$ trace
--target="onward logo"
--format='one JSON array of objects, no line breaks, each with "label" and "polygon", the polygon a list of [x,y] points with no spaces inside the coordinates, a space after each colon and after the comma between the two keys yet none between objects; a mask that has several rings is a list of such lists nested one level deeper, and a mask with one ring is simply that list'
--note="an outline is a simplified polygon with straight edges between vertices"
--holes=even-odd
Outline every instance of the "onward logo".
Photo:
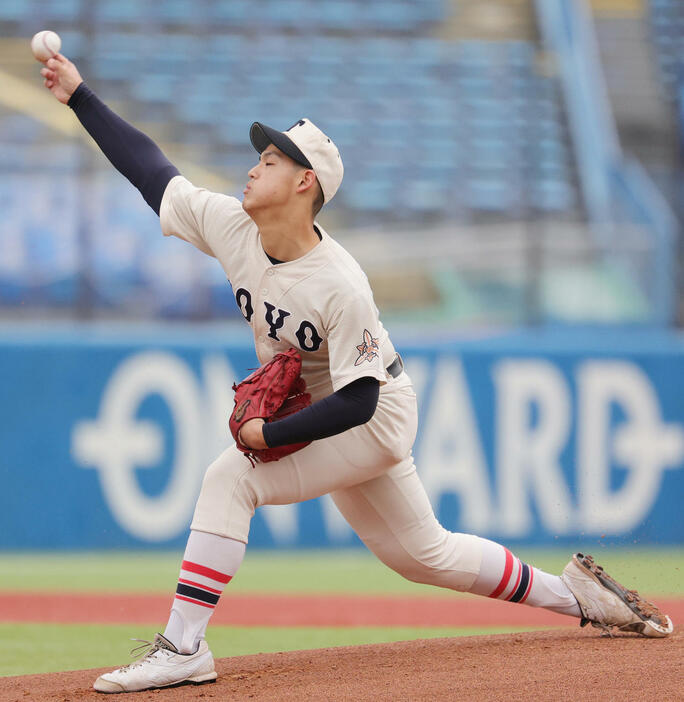
[{"label": "onward logo", "polygon": [[[460,507],[457,524],[451,515],[438,514],[447,528],[508,538],[529,538],[541,531],[547,535],[622,534],[642,525],[660,494],[665,470],[681,469],[684,458],[684,432],[680,424],[663,422],[658,394],[647,374],[635,363],[618,359],[588,359],[555,361],[538,358],[498,358],[488,365],[486,383],[466,374],[462,360],[443,356],[432,369],[416,358],[406,364],[413,381],[424,378],[425,394],[417,387],[423,405],[417,467],[434,506],[447,494],[458,499]],[[483,439],[493,429],[491,440]]]},{"label": "onward logo", "polygon": [[[663,515],[661,507],[670,515],[655,534],[676,535],[684,462],[684,417],[676,388],[651,377],[640,364],[627,359],[574,356],[526,357],[472,353],[462,359],[453,354],[407,356],[406,367],[418,395],[420,427],[414,450],[417,468],[440,521],[449,529],[485,535],[502,540],[514,538],[549,542],[556,536],[623,535]],[[96,417],[75,421],[71,438],[71,455],[78,466],[97,471],[103,497],[120,529],[142,541],[159,542],[177,537],[187,529],[206,466],[232,443],[225,418],[245,414],[242,406],[235,408],[232,386],[236,377],[227,355],[218,352],[199,356],[191,363],[170,351],[140,351],[124,358],[111,372],[102,391]],[[251,542],[317,546],[353,543],[352,532],[329,498],[301,505],[259,507],[252,524]],[[143,491],[141,471],[160,467],[171,465],[162,489],[154,494]],[[142,414],[141,407],[151,395],[161,399],[166,409],[156,414]],[[675,417],[664,420],[663,409]],[[682,366],[672,362],[673,374]]]},{"label": "onward logo", "polygon": [[[97,419],[75,423],[72,434],[72,456],[81,467],[97,469],[105,500],[114,518],[126,532],[145,541],[161,541],[178,536],[189,523],[206,465],[231,443],[226,420],[234,403],[231,387],[235,379],[233,370],[223,354],[208,355],[202,359],[202,384],[184,360],[170,352],[145,351],[128,357],[112,372],[102,394]],[[152,496],[141,490],[135,471],[156,468],[165,455],[164,431],[155,422],[141,419],[137,414],[143,402],[152,395],[160,397],[168,409],[173,425],[174,438],[171,471],[162,493]]]}]

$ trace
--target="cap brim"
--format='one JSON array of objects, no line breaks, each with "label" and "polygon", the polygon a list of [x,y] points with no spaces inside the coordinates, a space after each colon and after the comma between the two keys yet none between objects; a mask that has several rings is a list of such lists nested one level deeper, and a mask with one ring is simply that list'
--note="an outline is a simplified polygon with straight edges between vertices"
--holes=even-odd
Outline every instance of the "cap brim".
[{"label": "cap brim", "polygon": [[251,126],[250,131],[250,140],[257,152],[262,153],[269,144],[273,144],[281,151],[298,163],[307,168],[312,169],[310,162],[293,141],[288,137],[284,133],[258,122],[254,122]]}]

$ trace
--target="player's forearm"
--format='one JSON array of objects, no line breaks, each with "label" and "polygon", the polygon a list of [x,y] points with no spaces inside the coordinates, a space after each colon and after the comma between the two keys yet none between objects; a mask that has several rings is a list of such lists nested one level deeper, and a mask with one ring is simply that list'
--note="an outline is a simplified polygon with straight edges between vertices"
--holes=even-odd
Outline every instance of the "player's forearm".
[{"label": "player's forearm", "polygon": [[180,173],[168,160],[156,144],[147,136],[129,124],[110,109],[82,82],[71,96],[67,104],[71,107],[79,120],[109,160],[141,193],[146,201],[158,215],[164,191],[170,180]]},{"label": "player's forearm", "polygon": [[379,396],[379,383],[375,378],[365,377],[353,382],[333,394],[314,403],[310,406],[283,419],[263,425],[263,436],[268,447],[273,447],[321,439],[341,433],[351,428],[365,423],[371,419],[375,411]]}]

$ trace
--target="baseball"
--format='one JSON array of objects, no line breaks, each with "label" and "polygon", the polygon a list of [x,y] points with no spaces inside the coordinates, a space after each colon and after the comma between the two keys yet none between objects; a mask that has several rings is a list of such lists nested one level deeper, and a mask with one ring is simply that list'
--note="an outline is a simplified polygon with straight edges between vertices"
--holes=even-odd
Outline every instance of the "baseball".
[{"label": "baseball", "polygon": [[56,32],[48,30],[44,30],[35,34],[31,41],[31,50],[35,58],[39,61],[43,62],[58,53],[61,47],[61,39]]}]

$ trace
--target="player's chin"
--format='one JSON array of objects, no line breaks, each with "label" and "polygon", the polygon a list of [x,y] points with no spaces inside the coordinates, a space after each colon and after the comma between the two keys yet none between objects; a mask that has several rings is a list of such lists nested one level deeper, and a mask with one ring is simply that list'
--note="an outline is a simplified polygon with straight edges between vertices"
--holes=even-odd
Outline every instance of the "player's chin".
[{"label": "player's chin", "polygon": [[248,215],[252,216],[260,209],[259,200],[255,197],[253,193],[249,192],[244,195],[242,202],[242,208]]}]

